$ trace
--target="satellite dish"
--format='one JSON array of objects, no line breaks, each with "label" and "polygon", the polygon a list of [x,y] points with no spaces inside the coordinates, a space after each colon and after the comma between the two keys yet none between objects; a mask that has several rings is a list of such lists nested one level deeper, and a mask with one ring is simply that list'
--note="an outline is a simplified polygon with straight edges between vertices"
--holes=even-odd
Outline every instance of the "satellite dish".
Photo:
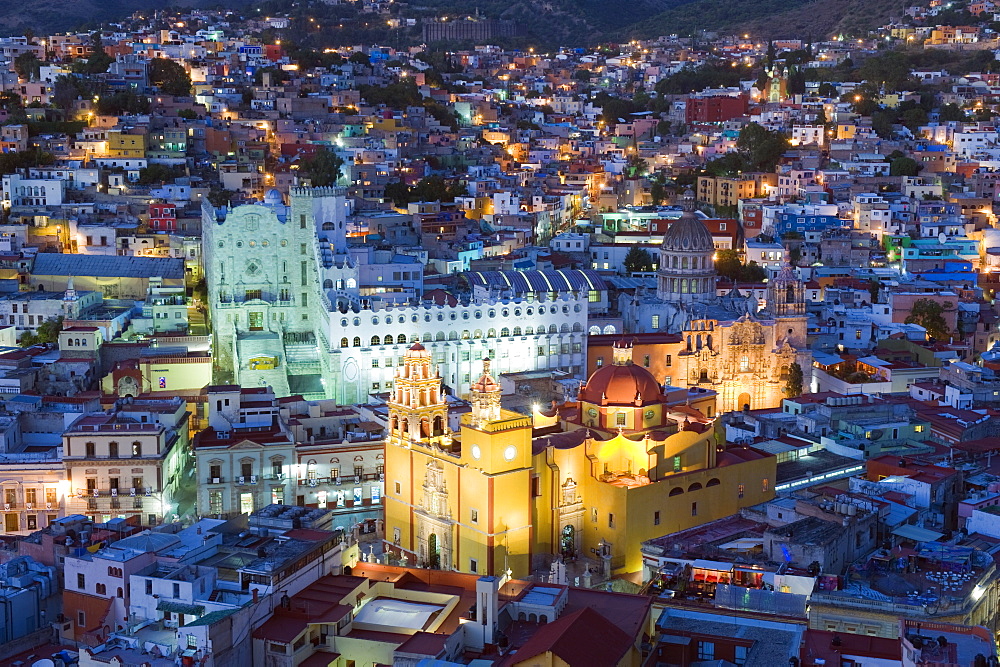
[{"label": "satellite dish", "polygon": [[55,664],[53,660],[45,658],[32,663],[32,667],[55,667]]}]

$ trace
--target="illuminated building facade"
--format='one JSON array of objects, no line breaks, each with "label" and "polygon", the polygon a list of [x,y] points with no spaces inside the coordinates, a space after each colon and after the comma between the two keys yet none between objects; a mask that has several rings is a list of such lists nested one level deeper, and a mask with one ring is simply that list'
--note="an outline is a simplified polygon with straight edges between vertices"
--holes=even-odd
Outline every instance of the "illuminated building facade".
[{"label": "illuminated building facade", "polygon": [[421,566],[495,575],[510,569],[516,577],[526,575],[548,555],[597,555],[607,574],[640,570],[642,540],[700,525],[772,498],[776,459],[748,447],[721,449],[711,425],[695,411],[670,405],[653,375],[631,361],[631,345],[624,341],[616,348],[614,362],[595,372],[581,390],[578,403],[549,414],[537,412],[531,417],[500,408],[500,392],[487,364],[470,391],[472,412],[464,418],[459,433],[447,433],[446,407],[440,395],[440,380],[428,351],[418,344],[411,347],[397,376],[389,409],[390,429],[386,447],[386,549]]}]

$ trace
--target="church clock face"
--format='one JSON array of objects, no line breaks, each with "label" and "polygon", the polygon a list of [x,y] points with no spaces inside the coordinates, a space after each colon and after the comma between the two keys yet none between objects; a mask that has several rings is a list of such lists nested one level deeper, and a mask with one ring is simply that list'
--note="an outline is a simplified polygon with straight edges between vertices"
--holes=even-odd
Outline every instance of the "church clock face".
[{"label": "church clock face", "polygon": [[481,456],[481,448],[477,445],[473,445],[471,448],[471,455],[473,459],[479,460]]},{"label": "church clock face", "polygon": [[597,418],[598,412],[595,408],[590,408],[588,411],[588,415],[593,418]]},{"label": "church clock face", "polygon": [[517,454],[517,451],[515,446],[512,445],[505,448],[503,455],[505,460],[509,462],[514,460]]},{"label": "church clock face", "polygon": [[645,419],[650,420],[654,418],[655,414],[653,410],[647,410],[645,413]]}]

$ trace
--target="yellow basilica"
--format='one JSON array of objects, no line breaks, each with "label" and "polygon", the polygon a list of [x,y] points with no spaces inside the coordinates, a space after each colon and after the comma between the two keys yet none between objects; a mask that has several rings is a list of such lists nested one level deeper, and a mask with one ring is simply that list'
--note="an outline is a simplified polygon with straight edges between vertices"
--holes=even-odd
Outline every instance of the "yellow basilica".
[{"label": "yellow basilica", "polygon": [[596,370],[579,392],[578,402],[528,416],[501,408],[501,391],[485,359],[482,377],[470,387],[471,412],[463,416],[459,433],[448,432],[447,409],[431,352],[417,342],[407,352],[388,405],[390,426],[385,455],[385,510],[386,550],[420,566],[492,575],[510,570],[514,577],[525,577],[554,555],[593,557],[610,574],[641,570],[640,542],[718,519],[774,497],[775,457],[746,446],[726,447],[710,421],[688,406],[669,402],[649,370],[632,363],[630,342],[624,340],[615,345],[613,363]]}]

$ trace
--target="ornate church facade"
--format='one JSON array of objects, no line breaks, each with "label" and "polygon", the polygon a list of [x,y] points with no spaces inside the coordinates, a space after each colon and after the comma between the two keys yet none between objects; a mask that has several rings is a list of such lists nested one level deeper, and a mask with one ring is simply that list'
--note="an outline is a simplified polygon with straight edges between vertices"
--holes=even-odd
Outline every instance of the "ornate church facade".
[{"label": "ornate church facade", "polygon": [[[716,274],[713,262],[715,250],[711,233],[693,212],[693,195],[685,194],[685,213],[667,230],[661,246],[656,295],[639,292],[620,301],[627,331],[638,335],[658,333],[667,335],[658,337],[647,367],[654,368],[660,383],[677,387],[709,389],[717,393],[717,412],[776,407],[781,404],[793,364],[799,364],[807,382],[812,358],[806,341],[807,323],[803,285],[787,258],[784,268],[768,284],[766,303],[762,309],[756,298],[734,291],[722,296],[716,296]],[[591,340],[590,369],[596,368],[606,355],[608,345]]]},{"label": "ornate church facade", "polygon": [[774,496],[775,457],[748,447],[722,447],[711,422],[682,402],[669,401],[651,372],[633,362],[633,346],[625,339],[616,347],[613,362],[592,373],[575,402],[529,415],[502,409],[500,387],[491,374],[489,359],[470,393],[471,412],[463,416],[459,432],[448,432],[447,410],[439,394],[440,379],[430,353],[420,343],[411,346],[397,375],[389,408],[389,427],[385,455],[385,550],[412,565],[492,575],[508,572],[523,578],[555,557],[592,557],[606,576],[642,569],[641,542],[728,516]]}]

